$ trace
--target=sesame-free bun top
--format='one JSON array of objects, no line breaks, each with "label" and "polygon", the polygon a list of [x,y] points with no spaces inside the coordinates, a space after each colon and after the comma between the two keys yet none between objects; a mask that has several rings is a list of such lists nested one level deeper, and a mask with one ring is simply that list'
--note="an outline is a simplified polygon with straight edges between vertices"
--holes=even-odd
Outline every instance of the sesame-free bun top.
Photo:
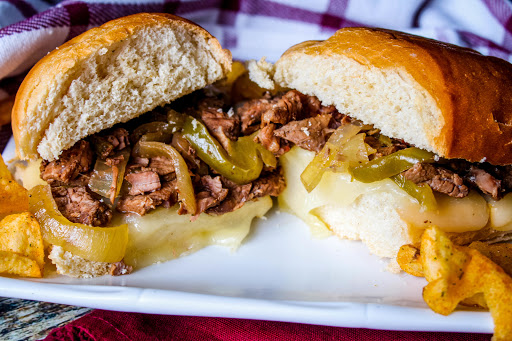
[{"label": "sesame-free bun top", "polygon": [[54,160],[65,150],[84,137],[110,127],[119,122],[124,122],[212,83],[224,77],[231,70],[231,53],[227,50],[223,50],[217,40],[203,28],[187,20],[168,14],[141,13],[117,19],[83,33],[54,50],[38,62],[27,75],[17,94],[12,113],[12,125],[18,156],[22,159],[33,159],[39,157],[48,160]]},{"label": "sesame-free bun top", "polygon": [[496,165],[512,164],[512,65],[502,59],[484,56],[475,51],[428,39],[390,30],[362,28],[346,28],[338,31],[330,38],[324,41],[310,41],[299,44],[287,50],[275,65],[274,81],[281,87],[296,89],[309,95],[315,95],[326,105],[335,105],[339,111],[379,128],[385,135],[398,138],[447,158],[461,158],[473,162],[486,161]]}]

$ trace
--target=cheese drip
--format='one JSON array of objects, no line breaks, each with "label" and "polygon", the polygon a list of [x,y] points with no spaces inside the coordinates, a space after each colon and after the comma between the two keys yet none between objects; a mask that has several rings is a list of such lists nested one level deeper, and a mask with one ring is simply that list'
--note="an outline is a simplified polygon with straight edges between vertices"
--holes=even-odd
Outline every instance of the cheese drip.
[{"label": "cheese drip", "polygon": [[288,186],[279,198],[279,203],[282,208],[288,210],[310,225],[315,236],[328,236],[327,230],[332,230],[332,226],[337,225],[336,219],[344,219],[339,212],[348,209],[350,205],[356,205],[363,197],[385,192],[393,202],[395,210],[410,229],[423,229],[433,223],[446,232],[462,232],[479,230],[487,226],[500,230],[512,230],[512,195],[507,195],[503,200],[487,202],[481,195],[474,191],[464,198],[454,198],[440,194],[436,194],[439,208],[435,211],[428,211],[422,212],[419,204],[398,187],[394,182],[389,179],[366,184],[351,180],[350,174],[342,173],[326,172],[319,184],[312,192],[308,193],[300,181],[300,174],[314,157],[314,153],[294,146],[291,151],[284,155],[280,159]]}]

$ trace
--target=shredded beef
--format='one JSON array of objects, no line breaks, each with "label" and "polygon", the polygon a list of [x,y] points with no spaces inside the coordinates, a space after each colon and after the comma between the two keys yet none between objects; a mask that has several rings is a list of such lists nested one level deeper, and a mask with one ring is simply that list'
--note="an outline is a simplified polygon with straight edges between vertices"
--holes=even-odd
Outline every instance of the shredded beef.
[{"label": "shredded beef", "polygon": [[104,159],[110,156],[115,152],[123,149],[130,144],[129,141],[129,134],[127,130],[123,128],[114,128],[110,133],[104,134],[96,134],[91,136],[90,139],[94,149],[99,158]]},{"label": "shredded beef", "polygon": [[259,99],[255,99],[244,102],[240,105],[236,106],[235,113],[236,111],[236,116],[240,117],[241,125],[241,131],[244,135],[248,135],[254,132],[260,128],[261,117],[263,113],[269,110],[271,106],[271,97],[269,93],[266,93],[263,98]]},{"label": "shredded beef", "polygon": [[281,142],[281,139],[274,135],[274,132],[277,126],[273,123],[263,126],[259,132],[257,139],[262,146],[273,153],[277,155],[282,155],[291,148],[287,145],[283,145]]},{"label": "shredded beef", "polygon": [[132,185],[129,191],[129,195],[135,195],[142,194],[146,192],[151,192],[160,189],[161,186],[160,179],[157,173],[152,171],[144,171],[142,172],[126,174],[125,179]]},{"label": "shredded beef", "polygon": [[109,270],[109,274],[112,276],[118,276],[130,274],[133,270],[133,266],[127,265],[122,259],[121,261],[114,263],[111,264]]},{"label": "shredded beef", "polygon": [[95,226],[104,226],[108,224],[112,217],[112,213],[108,206],[96,199],[87,191],[86,187],[52,187],[52,193],[60,212],[69,220],[76,223],[80,223]]},{"label": "shredded beef", "polygon": [[49,183],[53,181],[59,181],[63,183],[67,183],[76,178],[79,174],[88,172],[91,167],[93,159],[93,153],[88,142],[83,140],[81,140],[69,149],[63,152],[58,160],[50,161],[52,162],[43,161],[41,165],[41,178]]},{"label": "shredded beef", "polygon": [[222,187],[222,183],[219,176],[213,178],[209,175],[201,177],[201,186],[202,188],[196,196],[197,206],[197,210],[195,216],[196,219],[199,214],[214,206],[218,205],[221,201],[225,199],[228,194],[228,189]]},{"label": "shredded beef", "polygon": [[327,139],[327,137],[333,130],[329,128],[329,125],[332,117],[327,114],[320,114],[320,115],[298,121],[292,121],[273,132],[275,136],[285,139],[293,143],[306,150],[318,152],[324,145]]},{"label": "shredded beef", "polygon": [[159,190],[149,193],[148,196],[154,201],[157,206],[162,204],[166,207],[171,207],[178,202],[178,193],[176,185],[176,181],[175,181],[164,182]]},{"label": "shredded beef", "polygon": [[157,156],[150,159],[149,166],[149,168],[156,172],[158,175],[163,176],[171,173],[175,171],[174,165],[171,159],[166,157],[161,156]]},{"label": "shredded beef", "polygon": [[259,197],[263,197],[268,195],[275,196],[279,195],[285,187],[285,182],[284,177],[280,169],[278,169],[266,175],[263,175],[252,183],[239,185],[223,177],[221,177],[222,186],[229,190],[227,197],[218,205],[208,209],[206,212],[210,214],[214,214],[218,215],[234,211],[242,207],[245,202],[255,199]]},{"label": "shredded beef", "polygon": [[130,145],[129,140],[129,134],[127,130],[123,128],[115,128],[111,133],[106,136],[105,137],[107,141],[113,145],[115,150],[121,150]]},{"label": "shredded beef", "polygon": [[164,182],[160,189],[154,191],[148,194],[128,195],[120,198],[116,207],[120,212],[127,213],[134,213],[141,216],[161,205],[168,208],[174,206],[177,202],[178,198],[177,194],[176,181],[172,181],[170,182]]},{"label": "shredded beef", "polygon": [[172,140],[171,145],[182,155],[190,169],[196,169],[201,168],[202,162],[197,155],[196,151],[192,147],[188,141],[179,134],[174,134]]},{"label": "shredded beef", "polygon": [[370,160],[381,157],[386,156],[398,151],[410,147],[403,140],[395,139],[390,139],[391,145],[383,143],[379,139],[376,135],[380,132],[378,129],[372,129],[366,133],[365,141],[368,145],[376,150],[376,152],[370,156]]},{"label": "shredded beef", "polygon": [[155,203],[149,196],[145,195],[139,195],[135,196],[129,196],[121,198],[118,202],[116,207],[118,211],[125,213],[134,213],[142,216],[148,212],[156,207]]},{"label": "shredded beef", "polygon": [[468,187],[464,183],[462,177],[455,173],[447,169],[427,163],[417,163],[411,168],[403,173],[406,179],[412,181],[417,184],[422,183],[426,183],[435,191],[449,195],[449,196],[461,198],[467,196],[469,192]]},{"label": "shredded beef", "polygon": [[269,195],[272,196],[277,196],[286,188],[286,183],[283,175],[281,171],[276,171],[265,177],[261,177],[253,182],[253,183],[249,198],[252,199]]},{"label": "shredded beef", "polygon": [[240,123],[239,118],[234,115],[230,117],[228,114],[223,112],[222,108],[211,108],[204,109],[199,112],[201,119],[204,123],[211,134],[220,142],[223,147],[227,149],[228,144],[229,140],[236,140],[240,132]]},{"label": "shredded beef", "polygon": [[261,118],[262,126],[271,123],[277,123],[283,125],[293,120],[298,120],[296,119],[302,118],[303,109],[302,100],[306,97],[299,92],[295,90],[290,90],[284,95],[273,100],[271,105],[269,109],[263,113]]},{"label": "shredded beef", "polygon": [[470,166],[469,173],[467,177],[468,180],[479,188],[482,192],[490,195],[496,200],[500,199],[501,193],[501,181],[496,179],[496,178],[484,170],[474,166]]},{"label": "shredded beef", "polygon": [[148,167],[150,161],[149,158],[135,157],[131,157],[129,162],[127,166],[127,168],[143,168]]}]

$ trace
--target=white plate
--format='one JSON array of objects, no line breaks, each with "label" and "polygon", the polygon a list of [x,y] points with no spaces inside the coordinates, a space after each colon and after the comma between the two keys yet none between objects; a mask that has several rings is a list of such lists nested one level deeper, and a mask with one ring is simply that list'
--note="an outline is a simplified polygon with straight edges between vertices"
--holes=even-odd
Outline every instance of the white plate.
[{"label": "white plate", "polygon": [[[402,274],[392,274],[385,271],[386,263],[368,252],[360,242],[343,241],[333,237],[321,240],[311,240],[308,227],[293,216],[274,210],[266,220],[260,220],[253,224],[252,232],[238,251],[234,253],[222,247],[209,247],[187,257],[141,269],[128,276],[114,277],[106,276],[94,279],[74,279],[60,276],[38,280],[29,280],[0,277],[0,295],[5,296],[121,311],[167,314],[245,318],[308,323],[323,325],[398,330],[472,332],[492,333],[493,323],[489,313],[473,311],[458,311],[447,317],[435,314],[427,308],[421,297],[422,288],[426,283],[424,279]],[[14,156],[12,139],[4,152],[5,160]]]}]

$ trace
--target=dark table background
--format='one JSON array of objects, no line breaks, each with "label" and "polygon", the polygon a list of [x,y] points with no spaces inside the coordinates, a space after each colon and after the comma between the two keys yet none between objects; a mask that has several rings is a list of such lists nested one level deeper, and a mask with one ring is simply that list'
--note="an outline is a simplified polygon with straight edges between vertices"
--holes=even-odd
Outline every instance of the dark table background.
[{"label": "dark table background", "polygon": [[33,340],[44,339],[53,328],[62,326],[71,321],[84,315],[93,309],[44,302],[24,300],[20,299],[0,297],[0,340]]}]

